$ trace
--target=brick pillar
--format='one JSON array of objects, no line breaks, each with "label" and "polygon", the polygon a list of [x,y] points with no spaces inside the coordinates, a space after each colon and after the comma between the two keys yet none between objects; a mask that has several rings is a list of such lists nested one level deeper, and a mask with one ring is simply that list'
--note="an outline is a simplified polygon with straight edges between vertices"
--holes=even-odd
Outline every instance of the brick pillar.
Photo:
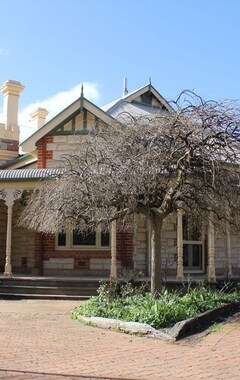
[{"label": "brick pillar", "polygon": [[122,232],[121,235],[121,245],[122,243],[121,258],[122,266],[128,268],[133,268],[133,262],[134,242],[134,235],[133,231],[129,232]]},{"label": "brick pillar", "polygon": [[44,235],[40,233],[36,232],[35,235],[35,263],[34,267],[35,267],[36,274],[41,275],[43,275],[43,253],[44,239]]}]

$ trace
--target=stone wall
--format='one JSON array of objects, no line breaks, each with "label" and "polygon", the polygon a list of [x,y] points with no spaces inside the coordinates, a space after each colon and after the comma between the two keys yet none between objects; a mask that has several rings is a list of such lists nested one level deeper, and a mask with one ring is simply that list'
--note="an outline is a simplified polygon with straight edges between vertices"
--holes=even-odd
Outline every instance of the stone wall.
[{"label": "stone wall", "polygon": [[47,151],[52,151],[52,157],[47,159],[46,166],[46,167],[50,168],[54,167],[59,166],[62,157],[67,155],[76,153],[79,151],[83,136],[79,135],[66,135],[64,136],[52,136],[53,138],[53,142],[49,143],[47,143]]},{"label": "stone wall", "polygon": [[[32,273],[35,264],[34,259],[34,232],[25,229],[17,225],[20,213],[23,207],[20,202],[16,202],[13,207],[12,235],[12,252],[11,257],[12,261],[13,273]],[[7,222],[7,208],[4,202],[0,200],[0,269],[3,273],[5,264],[6,256],[6,244]]]},{"label": "stone wall", "polygon": [[[150,275],[150,251],[150,238],[149,225],[144,217],[139,217],[141,218],[137,218],[137,227],[134,236],[134,252],[133,254],[134,268],[141,270],[145,275]],[[162,264],[163,274],[170,274],[175,273],[176,264],[177,242],[177,231],[176,218],[174,214],[165,219],[163,224],[162,235]]]},{"label": "stone wall", "polygon": [[[163,276],[176,276],[177,258],[177,219],[175,213],[164,220],[162,232],[162,270]],[[146,220],[143,218],[139,218],[137,228],[134,237],[134,255],[133,253],[134,268],[141,270],[146,274],[150,274],[150,258],[149,229]],[[216,273],[220,275],[222,274],[226,274],[226,236],[216,236],[215,245],[215,249],[216,253],[215,257]],[[240,275],[240,236],[231,234],[231,262],[233,269],[233,274]],[[204,252],[205,256],[204,269],[205,275],[207,272],[207,258],[208,254],[207,249],[207,240],[204,245]]]},{"label": "stone wall", "polygon": [[[219,274],[226,274],[227,270],[227,250],[226,237],[222,236],[217,236],[216,239],[216,256],[215,260],[216,264],[216,273]],[[240,275],[240,236],[239,236],[235,234],[231,234],[231,255],[230,262],[232,266],[232,270],[234,275]]]}]

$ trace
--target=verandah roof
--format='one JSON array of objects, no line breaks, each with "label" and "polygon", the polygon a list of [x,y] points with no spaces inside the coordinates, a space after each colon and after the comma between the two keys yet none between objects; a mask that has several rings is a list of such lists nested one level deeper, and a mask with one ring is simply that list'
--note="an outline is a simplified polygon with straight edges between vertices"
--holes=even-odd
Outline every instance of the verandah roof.
[{"label": "verandah roof", "polygon": [[0,182],[16,181],[31,180],[38,180],[49,177],[53,177],[59,175],[63,172],[63,170],[59,168],[45,168],[41,169],[20,169],[4,170],[0,170]]}]

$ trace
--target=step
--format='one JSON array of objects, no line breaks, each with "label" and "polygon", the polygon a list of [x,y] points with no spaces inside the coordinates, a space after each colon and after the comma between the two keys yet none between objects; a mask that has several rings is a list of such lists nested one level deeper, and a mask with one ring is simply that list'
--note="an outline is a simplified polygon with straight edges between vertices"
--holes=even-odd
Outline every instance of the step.
[{"label": "step", "polygon": [[97,280],[91,280],[85,281],[79,280],[75,281],[61,280],[55,280],[57,279],[50,280],[40,279],[42,280],[36,279],[0,279],[0,286],[2,285],[15,286],[34,286],[32,287],[39,286],[60,287],[74,287],[94,288],[92,287],[98,288],[99,286],[99,281]]},{"label": "step", "polygon": [[86,288],[82,286],[83,287],[69,287],[37,286],[32,286],[12,285],[0,285],[0,292],[8,293],[35,294],[42,294],[63,295],[81,295],[88,296],[97,295],[97,292],[96,287],[88,287]]},{"label": "step", "polygon": [[5,300],[16,299],[14,300],[21,299],[35,299],[54,300],[86,300],[90,298],[90,296],[83,296],[65,295],[61,295],[41,294],[31,294],[11,293],[5,293],[0,291],[0,300]]}]

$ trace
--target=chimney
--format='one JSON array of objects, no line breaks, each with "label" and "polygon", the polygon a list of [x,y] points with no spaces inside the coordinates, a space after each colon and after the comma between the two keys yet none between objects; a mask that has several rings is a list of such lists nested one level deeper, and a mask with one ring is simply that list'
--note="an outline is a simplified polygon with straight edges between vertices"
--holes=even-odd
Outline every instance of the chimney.
[{"label": "chimney", "polygon": [[122,97],[126,96],[128,94],[127,85],[127,80],[126,76],[123,80],[123,92]]},{"label": "chimney", "polygon": [[49,113],[45,108],[38,108],[30,114],[31,120],[31,124],[38,129],[40,129],[45,123],[46,122],[46,118]]},{"label": "chimney", "polygon": [[0,92],[4,93],[3,112],[4,116],[5,132],[5,137],[14,140],[19,140],[19,136],[18,115],[18,107],[19,95],[25,87],[20,82],[11,80],[6,80],[0,88]]}]

